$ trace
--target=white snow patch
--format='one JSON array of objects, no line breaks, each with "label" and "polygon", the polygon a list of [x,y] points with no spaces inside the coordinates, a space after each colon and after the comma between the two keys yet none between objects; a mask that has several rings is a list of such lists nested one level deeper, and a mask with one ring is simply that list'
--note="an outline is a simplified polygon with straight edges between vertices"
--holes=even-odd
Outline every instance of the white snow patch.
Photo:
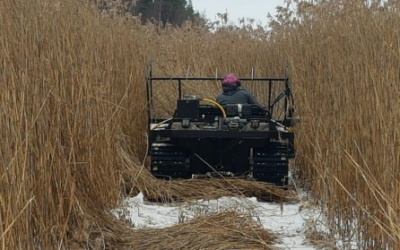
[{"label": "white snow patch", "polygon": [[224,197],[214,200],[201,200],[180,204],[167,204],[163,205],[157,204],[145,203],[143,194],[139,193],[136,197],[126,199],[123,203],[122,208],[114,209],[113,214],[120,219],[128,220],[134,228],[162,228],[171,226],[182,223],[201,215],[225,211],[235,211],[245,213],[250,215],[266,229],[278,234],[281,242],[275,246],[285,249],[314,250],[314,247],[306,243],[306,220],[319,217],[320,210],[316,209],[304,208],[301,202],[292,204],[288,203],[278,204],[279,203],[260,202],[255,198]]}]

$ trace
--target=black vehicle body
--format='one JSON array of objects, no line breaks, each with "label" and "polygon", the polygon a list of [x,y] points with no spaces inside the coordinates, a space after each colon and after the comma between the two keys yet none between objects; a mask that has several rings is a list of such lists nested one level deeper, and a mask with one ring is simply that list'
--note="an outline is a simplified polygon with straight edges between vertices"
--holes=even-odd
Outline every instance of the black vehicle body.
[{"label": "black vehicle body", "polygon": [[[255,105],[229,105],[222,107],[226,115],[218,105],[203,104],[208,99],[200,99],[194,96],[182,97],[182,82],[199,81],[221,81],[223,78],[193,77],[152,77],[151,65],[146,79],[148,106],[148,118],[149,133],[148,142],[149,148],[148,152],[151,159],[150,172],[157,177],[167,179],[190,178],[194,176],[206,176],[210,175],[223,176],[238,176],[271,183],[281,186],[288,185],[289,159],[295,157],[294,144],[294,134],[290,129],[293,125],[293,101],[288,73],[284,78],[240,78],[242,83],[248,81],[263,84],[268,84],[269,93],[266,108]],[[153,85],[158,81],[177,81],[178,92],[177,107],[173,116],[169,119],[153,117]],[[283,119],[275,121],[272,117],[274,106],[278,101],[283,101]],[[273,84],[284,84],[284,90],[273,99],[271,91]]]}]

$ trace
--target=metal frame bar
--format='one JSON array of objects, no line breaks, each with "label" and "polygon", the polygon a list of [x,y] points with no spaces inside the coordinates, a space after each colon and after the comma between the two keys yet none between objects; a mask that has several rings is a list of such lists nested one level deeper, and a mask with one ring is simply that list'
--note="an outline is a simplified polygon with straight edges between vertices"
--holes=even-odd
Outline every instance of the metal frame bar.
[{"label": "metal frame bar", "polygon": [[[291,92],[289,76],[289,62],[290,61],[286,60],[285,71],[285,89],[288,89],[289,90],[287,94],[286,93],[286,97],[291,96]],[[285,114],[288,108],[288,98],[285,98]]]},{"label": "metal frame bar", "polygon": [[272,82],[270,79],[269,84],[269,89],[268,104],[268,110],[271,115],[272,115],[271,99],[272,97]]},{"label": "metal frame bar", "polygon": [[148,127],[149,127],[151,123],[152,113],[152,99],[153,101],[152,92],[152,65],[150,62],[149,66],[147,74],[148,74],[148,77],[146,77],[146,84],[147,104],[148,122]]},{"label": "metal frame bar", "polygon": [[[222,81],[224,77],[152,77],[152,65],[150,65],[148,75],[146,78],[146,82],[148,110],[148,126],[150,126],[152,119],[153,97],[153,81],[178,81],[178,91],[179,99],[182,98],[182,81]],[[274,82],[285,82],[285,88],[290,88],[290,80],[288,74],[288,66],[286,66],[285,73],[285,78],[252,78],[254,77],[246,78],[240,78],[241,81],[252,81],[265,82],[269,85],[268,108],[271,115],[272,113],[271,101],[272,95],[272,86]],[[287,98],[285,98],[285,110],[287,110],[288,102]],[[289,92],[285,95],[291,96],[291,92]]]},{"label": "metal frame bar", "polygon": [[178,81],[178,87],[179,99],[183,98],[182,97],[182,83],[180,78]]}]

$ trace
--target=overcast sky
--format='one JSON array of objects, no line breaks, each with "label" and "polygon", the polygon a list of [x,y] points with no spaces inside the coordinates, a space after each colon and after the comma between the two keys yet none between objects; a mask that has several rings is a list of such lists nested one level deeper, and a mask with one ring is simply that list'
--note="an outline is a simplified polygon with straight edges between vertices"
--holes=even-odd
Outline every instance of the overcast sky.
[{"label": "overcast sky", "polygon": [[267,17],[268,13],[275,16],[277,6],[284,6],[284,0],[192,0],[194,9],[201,13],[205,13],[207,18],[211,19],[213,21],[217,19],[217,13],[224,13],[228,10],[229,17],[229,21],[237,23],[237,20],[244,17],[249,18],[253,18],[257,22],[261,22],[263,26],[267,25]]}]

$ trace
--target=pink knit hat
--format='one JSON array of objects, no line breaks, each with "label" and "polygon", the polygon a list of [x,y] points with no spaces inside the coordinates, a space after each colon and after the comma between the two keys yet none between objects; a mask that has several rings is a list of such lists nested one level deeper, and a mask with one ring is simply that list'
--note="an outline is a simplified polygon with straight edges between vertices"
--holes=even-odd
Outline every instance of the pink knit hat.
[{"label": "pink knit hat", "polygon": [[240,80],[233,74],[229,74],[225,76],[222,82],[224,86],[225,85],[237,85],[237,82]]}]

